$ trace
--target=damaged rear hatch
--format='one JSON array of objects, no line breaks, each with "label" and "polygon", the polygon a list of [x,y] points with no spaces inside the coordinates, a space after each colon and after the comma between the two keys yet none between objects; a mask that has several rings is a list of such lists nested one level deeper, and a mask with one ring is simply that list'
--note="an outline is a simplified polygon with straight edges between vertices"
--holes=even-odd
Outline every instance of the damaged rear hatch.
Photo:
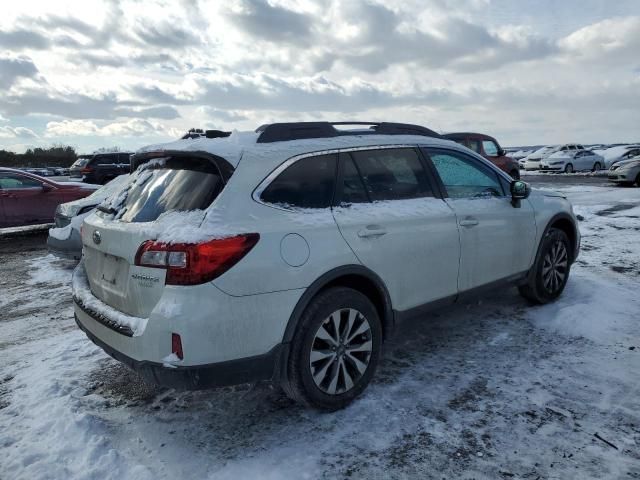
[{"label": "damaged rear hatch", "polygon": [[172,231],[182,232],[186,229],[197,229],[204,219],[207,209],[222,191],[233,171],[233,167],[222,158],[208,153],[192,152],[154,152],[137,156],[132,163],[137,169],[132,175],[130,181],[118,192],[98,206],[96,213],[85,220],[82,232],[84,268],[92,294],[106,304],[128,315],[146,318],[159,300],[165,285],[166,269],[138,265],[142,244],[157,239],[160,234],[169,238]]}]

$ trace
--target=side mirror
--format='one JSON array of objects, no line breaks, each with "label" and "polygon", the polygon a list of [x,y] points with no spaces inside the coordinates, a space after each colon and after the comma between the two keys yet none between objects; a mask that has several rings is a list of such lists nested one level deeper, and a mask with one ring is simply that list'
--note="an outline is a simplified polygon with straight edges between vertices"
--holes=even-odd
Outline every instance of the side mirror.
[{"label": "side mirror", "polygon": [[504,149],[500,148],[497,152],[497,156],[506,156],[507,153]]},{"label": "side mirror", "polygon": [[531,190],[529,184],[523,181],[519,180],[513,180],[510,185],[510,190],[512,198],[512,205],[517,208],[521,207],[520,206],[520,200],[528,198],[530,194]]}]

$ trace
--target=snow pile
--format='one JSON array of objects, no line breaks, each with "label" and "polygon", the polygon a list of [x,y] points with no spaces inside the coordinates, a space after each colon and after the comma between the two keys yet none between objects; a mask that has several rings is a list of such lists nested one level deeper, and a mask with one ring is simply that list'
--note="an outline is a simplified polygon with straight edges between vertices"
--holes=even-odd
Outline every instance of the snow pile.
[{"label": "snow pile", "polygon": [[148,319],[127,315],[117,310],[102,302],[92,294],[84,266],[84,262],[80,262],[74,271],[72,279],[72,289],[73,297],[78,299],[84,307],[102,314],[109,319],[123,326],[129,327],[133,332],[133,336],[138,336],[143,333]]},{"label": "snow pile", "polygon": [[565,335],[587,338],[595,342],[608,345],[617,343],[632,344],[638,340],[638,313],[640,309],[640,300],[637,287],[615,281],[612,274],[597,276],[586,273],[578,268],[574,268],[571,273],[570,280],[562,297],[556,302],[530,310],[529,318],[534,325]]}]

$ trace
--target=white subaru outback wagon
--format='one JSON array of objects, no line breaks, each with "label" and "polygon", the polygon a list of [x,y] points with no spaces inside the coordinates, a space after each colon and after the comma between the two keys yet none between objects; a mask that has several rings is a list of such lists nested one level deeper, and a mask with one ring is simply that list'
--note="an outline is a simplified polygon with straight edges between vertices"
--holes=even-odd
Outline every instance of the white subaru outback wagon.
[{"label": "white subaru outback wagon", "polygon": [[382,344],[400,321],[486,289],[515,285],[528,300],[544,304],[560,296],[579,249],[580,237],[572,207],[563,195],[531,191],[526,183],[513,180],[482,157],[422,126],[390,123],[359,124],[350,130],[335,122],[265,124],[255,132],[234,133],[227,137],[186,139],[144,149],[131,160],[136,170],[128,184],[85,219],[82,231],[83,259],[74,273],[73,288],[76,322],[92,341],[154,383],[191,389],[264,380],[278,382],[292,399],[320,409],[333,410],[345,406],[367,387],[379,362]]}]

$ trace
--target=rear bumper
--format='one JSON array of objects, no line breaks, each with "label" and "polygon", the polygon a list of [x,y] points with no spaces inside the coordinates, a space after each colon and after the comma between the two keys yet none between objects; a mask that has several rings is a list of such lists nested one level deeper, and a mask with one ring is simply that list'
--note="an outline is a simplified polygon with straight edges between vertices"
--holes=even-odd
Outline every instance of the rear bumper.
[{"label": "rear bumper", "polygon": [[[91,292],[82,261],[74,273],[72,281],[76,322],[89,338],[114,358],[128,365],[151,382],[175,388],[195,389],[272,379],[277,366],[287,322],[303,291],[296,290],[237,297],[229,296],[210,283],[187,287],[165,286],[161,298],[146,318],[127,315],[103,302]],[[180,335],[185,359],[178,361],[172,353],[172,337],[174,333]]]},{"label": "rear bumper", "polygon": [[102,341],[82,324],[76,314],[75,319],[78,326],[92,342],[101,348],[113,358],[125,364],[138,373],[148,382],[171,388],[183,390],[194,390],[276,379],[279,360],[284,350],[284,344],[276,345],[273,349],[262,355],[204,365],[167,367],[162,364],[153,362],[136,360],[118,351]]}]

